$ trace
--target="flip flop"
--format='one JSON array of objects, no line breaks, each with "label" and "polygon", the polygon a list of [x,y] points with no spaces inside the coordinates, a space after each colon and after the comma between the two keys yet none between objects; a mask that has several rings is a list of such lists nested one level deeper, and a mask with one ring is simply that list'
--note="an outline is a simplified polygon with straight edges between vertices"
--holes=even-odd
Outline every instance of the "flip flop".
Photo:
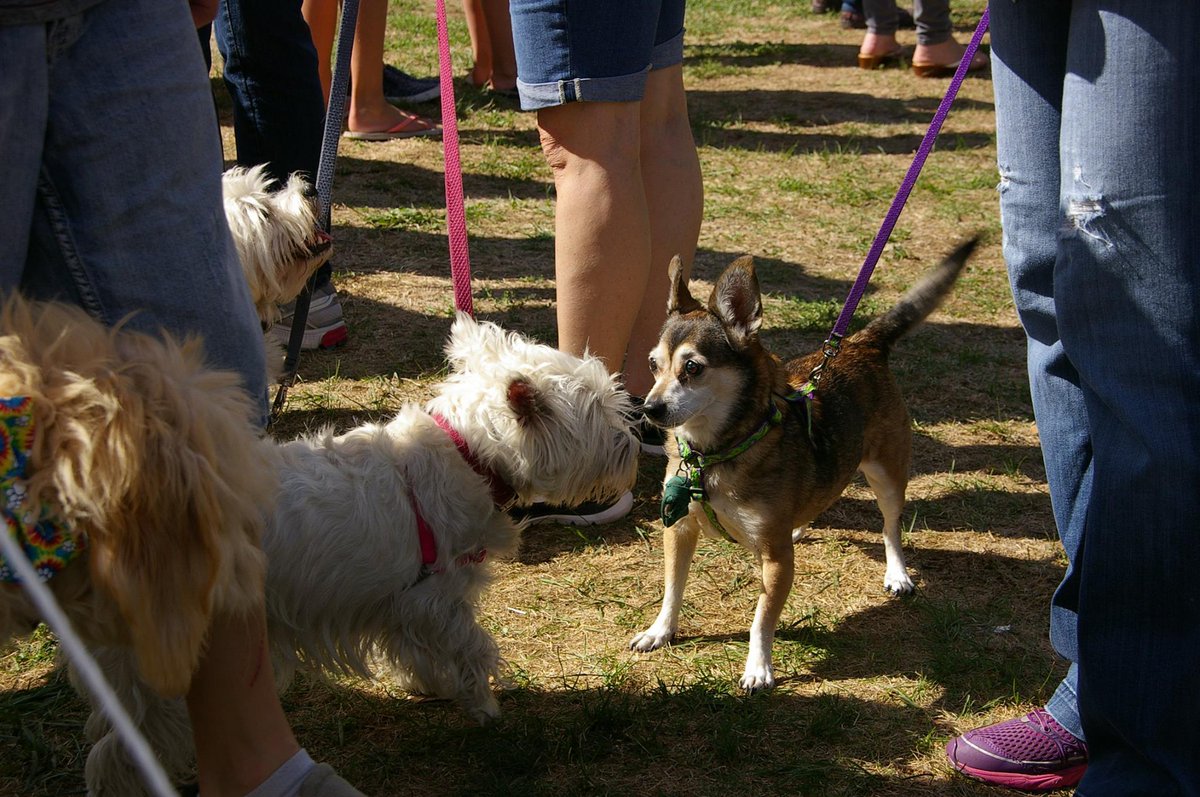
[{"label": "flip flop", "polygon": [[441,129],[418,116],[411,116],[389,129],[382,131],[344,131],[343,137],[354,140],[373,141],[381,141],[417,137],[441,135]]}]

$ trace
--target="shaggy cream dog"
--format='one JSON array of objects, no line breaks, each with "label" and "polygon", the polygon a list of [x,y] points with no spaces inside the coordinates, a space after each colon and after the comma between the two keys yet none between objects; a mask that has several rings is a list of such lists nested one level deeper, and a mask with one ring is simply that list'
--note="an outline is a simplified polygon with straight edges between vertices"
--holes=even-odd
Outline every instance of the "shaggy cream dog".
[{"label": "shaggy cream dog", "polygon": [[[234,375],[205,367],[201,342],[165,340],[99,324],[80,309],[56,303],[30,302],[15,294],[0,308],[0,397],[21,397],[32,442],[24,472],[4,498],[17,515],[46,512],[75,556],[48,582],[62,606],[93,651],[135,720],[151,738],[185,738],[175,759],[163,762],[176,775],[190,767],[190,724],[174,697],[186,691],[200,656],[211,615],[254,608],[263,592],[261,533],[277,491],[276,449],[253,423],[257,413]],[[331,240],[317,224],[315,192],[296,174],[280,189],[258,168],[229,170],[223,177],[225,213],[256,310],[265,327],[279,318],[278,305],[294,299],[312,273],[332,255]],[[39,619],[18,584],[3,582],[0,586],[0,643],[33,629]],[[88,780],[101,782],[93,762],[125,757],[101,712],[94,710],[85,732],[100,741],[89,760]],[[131,769],[127,781],[108,793],[137,793],[143,786]]]},{"label": "shaggy cream dog", "polygon": [[[165,341],[132,331],[106,328],[81,310],[58,303],[31,302],[13,294],[0,309],[0,397],[27,397],[32,440],[26,472],[19,481],[29,511],[43,507],[80,551],[49,583],[70,619],[91,645],[127,645],[143,681],[162,695],[180,695],[186,690],[199,658],[210,616],[216,611],[236,612],[253,606],[263,587],[263,559],[258,544],[265,512],[277,488],[272,448],[258,436],[254,409],[235,375],[205,368],[200,343]],[[0,641],[31,630],[38,620],[18,584],[0,584]]]},{"label": "shaggy cream dog", "polygon": [[[93,643],[129,643],[146,684],[165,694],[181,694],[189,683],[212,610],[249,607],[263,585],[257,545],[264,511],[276,487],[269,449],[251,422],[254,412],[235,376],[206,369],[199,341],[180,343],[102,326],[81,310],[56,303],[30,302],[12,295],[0,310],[0,397],[29,397],[34,446],[24,487],[28,506],[44,505],[87,551],[50,582],[67,611]],[[295,297],[311,273],[331,256],[330,240],[317,225],[315,195],[305,180],[295,175],[278,191],[260,168],[230,170],[222,177],[226,216],[253,299],[264,324],[277,318],[277,305]],[[37,620],[17,585],[0,586],[0,642],[31,627]]]}]

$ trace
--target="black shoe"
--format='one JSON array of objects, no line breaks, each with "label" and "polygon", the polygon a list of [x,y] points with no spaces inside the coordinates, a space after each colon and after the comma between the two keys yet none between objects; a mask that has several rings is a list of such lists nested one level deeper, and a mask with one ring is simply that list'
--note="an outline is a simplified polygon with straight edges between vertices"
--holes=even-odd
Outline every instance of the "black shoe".
[{"label": "black shoe", "polygon": [[589,526],[606,524],[617,520],[627,515],[632,509],[633,500],[631,491],[626,491],[615,500],[604,502],[586,502],[575,506],[553,505],[539,502],[525,507],[512,507],[507,513],[516,521],[527,521],[529,525],[551,522],[574,526]]},{"label": "black shoe", "polygon": [[408,74],[393,66],[385,64],[383,68],[383,87],[385,98],[389,103],[418,103],[430,101],[441,96],[440,80],[438,77],[424,78],[418,78]]},{"label": "black shoe", "polygon": [[652,456],[665,456],[665,430],[651,423],[643,417],[634,427],[634,432],[639,440],[641,453]]},{"label": "black shoe", "polygon": [[641,397],[631,396],[634,409],[633,431],[639,440],[641,453],[653,456],[665,456],[664,444],[665,440],[665,430],[649,421],[645,416],[642,410],[643,401]]}]

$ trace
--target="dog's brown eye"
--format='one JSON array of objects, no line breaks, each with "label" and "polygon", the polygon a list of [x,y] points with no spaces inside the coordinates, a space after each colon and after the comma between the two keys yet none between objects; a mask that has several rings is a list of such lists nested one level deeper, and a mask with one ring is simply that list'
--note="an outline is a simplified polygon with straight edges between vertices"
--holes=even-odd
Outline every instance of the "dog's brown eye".
[{"label": "dog's brown eye", "polygon": [[695,377],[703,371],[704,366],[694,360],[688,359],[684,365],[684,373],[690,377]]},{"label": "dog's brown eye", "polygon": [[649,368],[652,373],[657,373],[658,369],[656,359],[652,356],[648,358],[648,362]]}]

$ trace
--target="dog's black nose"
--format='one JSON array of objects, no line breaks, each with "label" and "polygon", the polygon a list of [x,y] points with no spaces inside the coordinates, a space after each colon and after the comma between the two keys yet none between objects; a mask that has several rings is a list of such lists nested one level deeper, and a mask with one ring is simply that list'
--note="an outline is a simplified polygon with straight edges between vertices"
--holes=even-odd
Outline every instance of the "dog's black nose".
[{"label": "dog's black nose", "polygon": [[652,422],[656,423],[660,423],[665,419],[667,411],[667,406],[665,402],[661,401],[646,401],[642,406],[642,411],[645,417]]},{"label": "dog's black nose", "polygon": [[315,185],[310,182],[306,182],[304,186],[303,197],[309,200],[316,200],[318,196],[318,193]]}]

